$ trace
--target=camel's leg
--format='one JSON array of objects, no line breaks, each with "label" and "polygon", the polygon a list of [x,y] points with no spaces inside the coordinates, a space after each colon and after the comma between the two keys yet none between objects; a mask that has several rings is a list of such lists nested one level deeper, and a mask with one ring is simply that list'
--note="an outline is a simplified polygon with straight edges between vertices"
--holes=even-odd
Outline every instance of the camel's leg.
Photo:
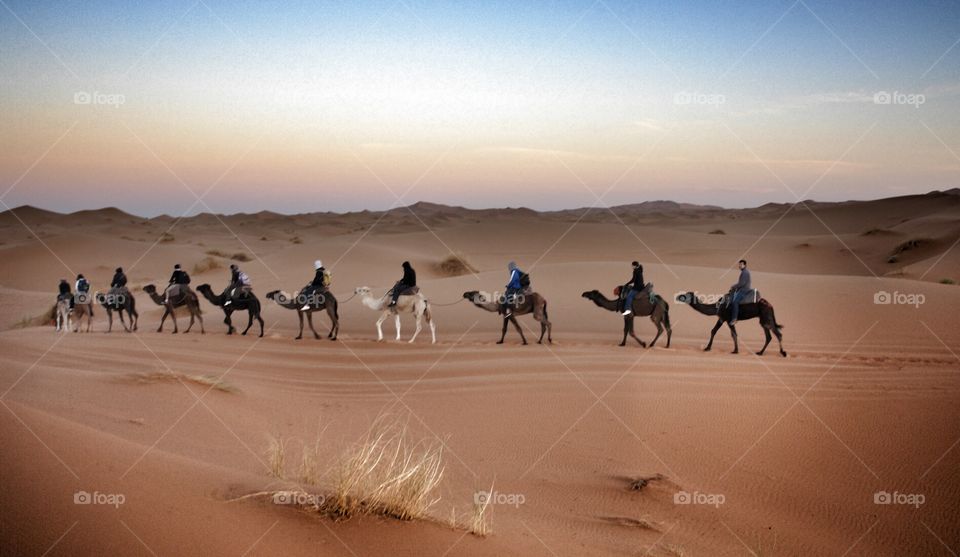
[{"label": "camel's leg", "polygon": [[408,342],[413,343],[418,335],[422,329],[422,312],[416,314],[416,324],[415,331],[411,338]]},{"label": "camel's leg", "polygon": [[776,326],[772,329],[778,341],[779,349],[781,356],[786,357],[787,355],[782,346],[782,334]]},{"label": "camel's leg", "polygon": [[132,331],[137,331],[138,327],[139,315],[135,310],[128,311],[128,316],[130,319],[132,327],[131,326]]},{"label": "camel's leg", "polygon": [[194,313],[192,309],[188,308],[190,313],[190,321],[187,328],[186,329],[184,334],[189,333],[195,323],[195,317]]},{"label": "camel's leg", "polygon": [[654,338],[651,342],[649,346],[652,348],[655,344],[661,335],[663,331],[663,327],[660,321],[651,316],[651,320],[655,325],[657,329],[657,333]]},{"label": "camel's leg", "polygon": [[196,317],[199,322],[201,330],[201,334],[205,334],[205,331],[201,311],[198,304],[195,309],[196,313]]},{"label": "camel's leg", "polygon": [[523,346],[528,344],[528,343],[523,332],[521,327],[515,317],[512,313],[508,320],[510,320],[521,337]]},{"label": "camel's leg", "polygon": [[381,316],[377,321],[376,324],[378,336],[378,342],[383,341],[382,323],[386,320],[389,315],[389,312],[383,312]]},{"label": "camel's leg", "polygon": [[228,326],[228,330],[227,335],[231,335],[234,331],[234,327],[232,325],[232,321],[231,316],[232,310],[225,310],[225,318],[223,322]]},{"label": "camel's leg", "polygon": [[767,348],[772,339],[771,333],[769,329],[763,326],[763,330],[765,335],[765,342],[761,350],[756,353],[757,355],[762,356]]},{"label": "camel's leg", "polygon": [[331,328],[328,337],[331,340],[336,340],[339,329],[339,324],[338,319],[336,315],[336,310],[332,306],[328,305],[326,309],[329,317],[331,321]]},{"label": "camel's leg", "polygon": [[298,335],[294,339],[298,340],[302,339],[303,328],[304,322],[303,312],[298,309],[297,311],[299,322],[299,330]]},{"label": "camel's leg", "polygon": [[307,314],[307,321],[310,328],[313,334],[315,339],[319,340],[320,338],[319,334],[316,331],[313,324],[312,317],[312,311],[308,311]]},{"label": "camel's leg", "polygon": [[739,352],[738,335],[735,326],[736,325],[728,324],[734,344],[734,350],[731,352],[734,354],[738,354]]},{"label": "camel's leg", "polygon": [[[112,331],[112,321],[113,323],[112,311],[109,309],[107,309],[108,321],[108,329],[107,333],[113,332]],[[122,315],[121,313],[121,317],[122,319]]]},{"label": "camel's leg", "polygon": [[400,316],[398,311],[395,315],[396,338],[396,341],[400,341],[401,337],[401,321]]},{"label": "camel's leg", "polygon": [[506,318],[503,318],[502,330],[501,339],[496,343],[499,344],[503,344],[508,325],[508,318],[504,317]]},{"label": "camel's leg", "polygon": [[432,344],[436,344],[436,325],[431,316],[428,312],[427,317],[427,321],[431,331],[432,340]]},{"label": "camel's leg", "polygon": [[252,326],[254,319],[254,313],[252,310],[248,310],[248,324],[244,331],[241,334],[245,336],[249,330]]},{"label": "camel's leg", "polygon": [[711,351],[713,342],[716,334],[724,322],[724,321],[721,317],[716,323],[711,332],[710,338],[708,344],[704,349],[704,351]]},{"label": "camel's leg", "polygon": [[264,333],[264,322],[261,315],[257,312],[256,318],[259,323],[260,328],[260,332],[259,337],[263,337]]},{"label": "camel's leg", "polygon": [[541,328],[541,332],[540,336],[538,340],[538,344],[542,344],[543,340],[544,335],[545,337],[547,327],[545,323],[542,321],[540,322]]},{"label": "camel's leg", "polygon": [[639,343],[642,347],[646,348],[646,343],[636,336],[635,331],[635,325],[634,318],[635,314],[632,314],[626,318],[629,320],[629,333],[631,337]]}]

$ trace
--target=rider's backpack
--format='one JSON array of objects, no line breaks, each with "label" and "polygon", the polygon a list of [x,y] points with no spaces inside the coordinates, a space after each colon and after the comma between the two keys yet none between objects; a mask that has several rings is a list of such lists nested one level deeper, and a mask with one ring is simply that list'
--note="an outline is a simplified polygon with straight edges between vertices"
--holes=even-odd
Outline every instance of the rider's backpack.
[{"label": "rider's backpack", "polygon": [[530,287],[531,282],[530,277],[527,273],[520,272],[519,279],[520,286],[525,289]]}]

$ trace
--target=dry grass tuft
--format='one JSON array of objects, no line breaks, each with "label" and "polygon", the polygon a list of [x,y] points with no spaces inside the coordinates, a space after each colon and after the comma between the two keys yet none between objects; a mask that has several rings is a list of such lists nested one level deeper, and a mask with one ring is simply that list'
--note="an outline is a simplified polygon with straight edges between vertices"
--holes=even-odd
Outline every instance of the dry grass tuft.
[{"label": "dry grass tuft", "polygon": [[169,243],[175,241],[175,237],[167,232],[165,232],[159,237],[159,242],[164,243]]},{"label": "dry grass tuft", "polygon": [[233,393],[239,390],[217,377],[205,375],[191,375],[161,371],[148,373],[138,373],[131,376],[136,383],[143,384],[151,384],[165,382],[188,382],[212,388],[224,392]]},{"label": "dry grass tuft", "polygon": [[206,250],[206,254],[210,256],[224,258],[228,258],[228,254],[218,249],[217,249]]},{"label": "dry grass tuft", "polygon": [[277,436],[271,436],[266,454],[271,475],[280,479],[284,478],[286,459],[286,441],[279,435]]},{"label": "dry grass tuft", "polygon": [[406,520],[427,518],[427,512],[440,498],[435,493],[443,474],[442,445],[437,441],[425,441],[411,442],[408,438],[406,427],[397,422],[388,422],[379,418],[364,440],[346,452],[339,463],[333,496],[327,501],[327,511],[336,516],[345,517],[365,514],[384,515]]},{"label": "dry grass tuft", "polygon": [[10,327],[13,329],[20,329],[38,326],[54,325],[56,318],[56,307],[55,305],[45,313],[37,316],[24,316]]},{"label": "dry grass tuft", "polygon": [[[472,511],[467,521],[466,526],[467,531],[476,536],[480,537],[484,537],[490,534],[492,530],[489,517],[487,512],[491,503],[492,497],[475,498]],[[493,483],[487,493],[494,494]]]},{"label": "dry grass tuft", "polygon": [[247,254],[243,252],[236,252],[230,256],[231,259],[240,262],[247,262],[252,261],[252,258]]},{"label": "dry grass tuft", "polygon": [[726,235],[725,231],[721,229],[716,229],[711,231],[707,234],[714,235]]},{"label": "dry grass tuft", "polygon": [[630,482],[630,490],[634,491],[638,491],[642,490],[648,486],[651,482],[664,480],[664,476],[658,473],[651,476],[640,477]]},{"label": "dry grass tuft", "polygon": [[949,278],[948,278],[944,278],[939,281],[941,284],[950,285],[954,285],[958,283],[953,279]]},{"label": "dry grass tuft", "polygon": [[192,271],[193,274],[198,275],[209,271],[223,268],[223,265],[217,260],[212,257],[207,257],[194,265]]},{"label": "dry grass tuft", "polygon": [[477,269],[465,259],[464,255],[457,253],[451,253],[442,260],[434,264],[434,270],[440,275],[450,277],[476,273]]}]

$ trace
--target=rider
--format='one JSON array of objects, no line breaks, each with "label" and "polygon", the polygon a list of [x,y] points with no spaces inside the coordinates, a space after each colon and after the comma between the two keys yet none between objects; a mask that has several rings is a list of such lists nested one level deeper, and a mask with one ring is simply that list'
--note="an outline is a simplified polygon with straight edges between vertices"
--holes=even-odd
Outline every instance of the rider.
[{"label": "rider", "polygon": [[127,278],[123,271],[122,266],[115,269],[115,273],[111,281],[110,286],[113,289],[119,289],[125,287],[127,283]]},{"label": "rider", "polygon": [[[311,282],[303,289],[303,293],[312,295],[314,293],[323,291],[329,286],[330,276],[320,259],[314,261],[315,275]],[[301,310],[305,311],[310,309],[310,302],[305,298],[305,303]]]},{"label": "rider", "polygon": [[394,286],[392,290],[392,298],[389,307],[395,307],[399,296],[403,294],[410,289],[416,287],[416,273],[409,262],[405,260],[402,264],[403,272],[403,276]]},{"label": "rider", "polygon": [[165,302],[168,302],[172,290],[176,289],[179,294],[181,284],[182,285],[188,285],[190,282],[190,276],[184,271],[183,271],[180,264],[175,264],[173,273],[172,274],[167,288],[165,292]]},{"label": "rider", "polygon": [[229,288],[230,290],[230,297],[225,301],[224,306],[230,305],[234,299],[242,299],[248,296],[252,290],[252,285],[249,276],[244,272],[240,270],[237,264],[230,264],[231,275]]},{"label": "rider", "polygon": [[511,306],[515,304],[517,295],[521,293],[524,289],[524,279],[525,275],[514,261],[510,261],[508,265],[509,278],[501,304],[500,311],[505,317],[509,317],[512,313]]},{"label": "rider", "polygon": [[632,314],[632,304],[636,294],[640,292],[644,289],[646,284],[643,275],[643,266],[637,261],[632,261],[632,279],[622,287],[627,290],[622,313],[623,317]]},{"label": "rider", "polygon": [[74,307],[74,298],[72,294],[71,289],[69,282],[65,279],[61,279],[58,288],[59,291],[57,299],[58,302],[64,299],[69,299],[71,311]]},{"label": "rider", "polygon": [[76,291],[76,295],[81,298],[81,303],[86,303],[88,300],[90,285],[89,281],[85,278],[83,274],[78,274],[76,280],[74,287]]},{"label": "rider", "polygon": [[742,259],[738,263],[740,274],[738,282],[731,286],[730,300],[731,308],[731,317],[729,323],[731,326],[736,324],[739,312],[739,304],[744,295],[752,289],[750,272],[747,268],[747,262]]}]

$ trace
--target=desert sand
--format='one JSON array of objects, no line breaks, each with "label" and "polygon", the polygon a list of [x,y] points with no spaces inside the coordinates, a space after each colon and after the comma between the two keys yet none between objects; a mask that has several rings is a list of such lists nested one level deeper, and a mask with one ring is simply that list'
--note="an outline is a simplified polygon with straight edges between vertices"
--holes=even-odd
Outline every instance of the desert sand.
[{"label": "desert sand", "polygon": [[[890,199],[732,210],[663,203],[543,213],[522,209],[471,210],[421,203],[384,212],[284,216],[272,213],[142,219],[112,208],[64,215],[26,206],[0,214],[0,441],[4,446],[0,479],[0,540],[4,555],[709,555],[955,555],[960,549],[960,330],[958,319],[960,276],[960,193],[953,191]],[[327,469],[383,415],[405,422],[411,437],[442,443],[445,470],[429,519],[408,521],[368,515],[339,520],[245,494],[296,487],[303,446],[319,442],[322,465]],[[165,282],[175,262],[193,273],[193,283],[225,287],[231,255],[239,253],[265,308],[266,336],[227,336],[221,310],[201,299],[206,335],[156,333],[161,311],[140,288]],[[126,267],[141,316],[139,332],[106,334],[106,313],[98,307],[92,334],[58,334],[45,320],[59,280],[83,272],[102,291],[116,266]],[[728,329],[720,329],[712,352],[702,352],[715,321],[674,300],[677,293],[722,294],[736,279],[735,261],[748,259],[755,285],[775,308],[789,357],[753,355],[764,339],[756,320],[739,323],[742,353],[734,355]],[[657,292],[670,301],[672,345],[618,347],[623,320],[580,297],[584,290],[610,291],[629,278],[629,260],[639,259]],[[534,288],[548,299],[554,343],[522,346],[513,330],[499,346],[500,318],[461,301],[464,290],[500,290],[511,259],[532,274]],[[424,333],[411,346],[412,317],[403,316],[403,342],[394,342],[392,323],[385,323],[386,342],[376,343],[375,313],[349,297],[359,285],[383,292],[399,277],[402,260],[413,262],[439,328],[437,345]],[[297,315],[264,299],[270,289],[296,290],[311,278],[317,257],[332,269],[342,326],[339,341],[328,341],[326,315],[314,315],[320,339],[295,340]],[[476,537],[462,526],[478,491],[492,487],[498,496],[488,509],[490,534]],[[282,480],[270,474],[269,439],[280,437],[288,444]],[[476,270],[453,276],[436,266],[453,251]],[[122,504],[74,504],[79,491],[122,496]],[[639,318],[637,334],[649,342],[655,331],[647,318]],[[329,475],[309,490],[328,494],[336,478]],[[534,342],[539,327],[525,315],[526,336]],[[188,378],[216,377],[221,389]]]}]

